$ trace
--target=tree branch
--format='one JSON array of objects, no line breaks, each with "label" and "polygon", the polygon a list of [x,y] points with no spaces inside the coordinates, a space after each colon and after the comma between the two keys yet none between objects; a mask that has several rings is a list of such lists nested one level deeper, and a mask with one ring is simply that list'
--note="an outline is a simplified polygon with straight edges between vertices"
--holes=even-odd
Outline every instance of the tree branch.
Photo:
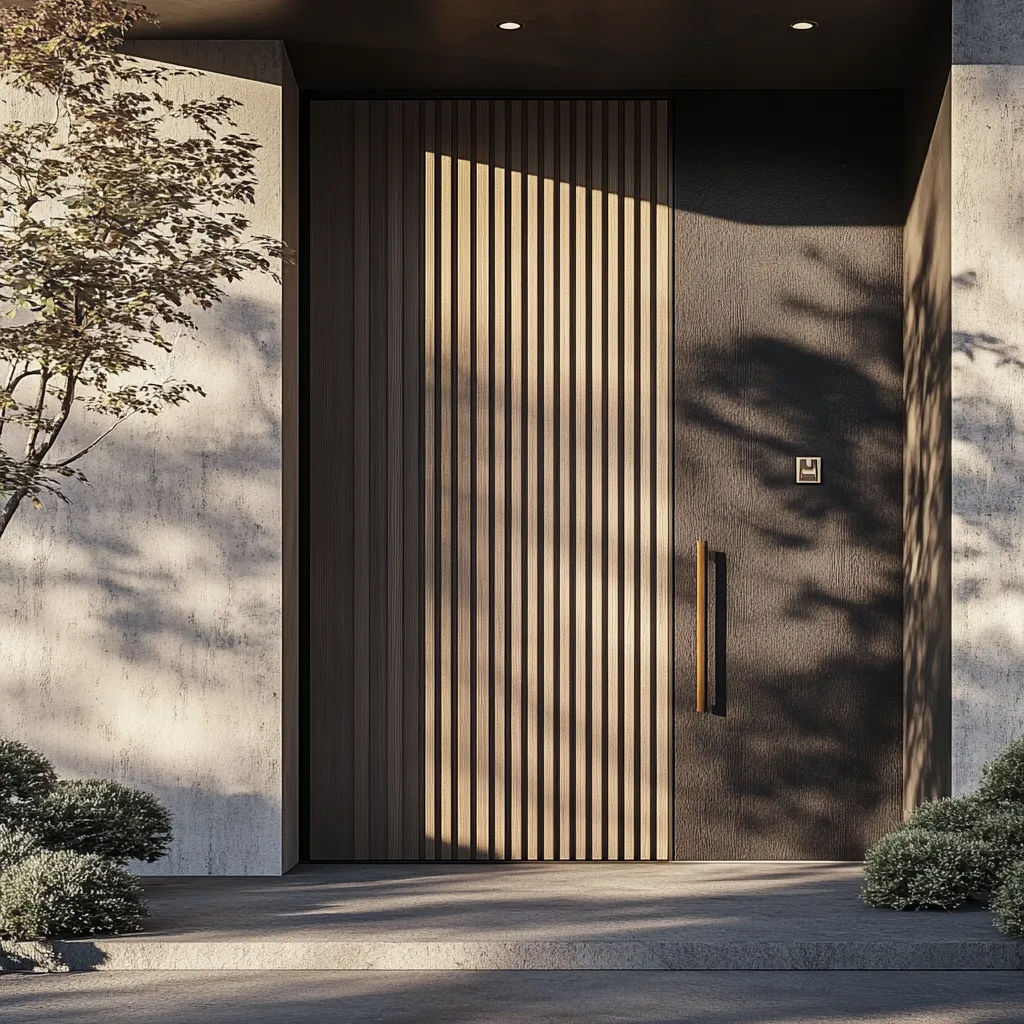
[{"label": "tree branch", "polygon": [[66,377],[67,383],[63,400],[61,404],[61,412],[50,427],[47,439],[39,450],[33,455],[33,464],[38,467],[51,449],[67,420],[73,407],[74,398],[78,377],[89,357],[87,352],[80,361],[77,369],[66,371]]},{"label": "tree branch", "polygon": [[9,495],[7,499],[0,510],[0,536],[2,536],[21,502],[28,495],[28,489],[22,486]]},{"label": "tree branch", "polygon": [[[12,360],[7,383],[3,390],[10,393],[12,389],[12,383],[14,380],[17,372],[18,360]],[[7,405],[0,406],[0,435],[1,437],[7,421]]]},{"label": "tree branch", "polygon": [[133,415],[138,410],[134,410],[119,418],[106,430],[97,437],[89,444],[74,455],[57,462],[39,465],[42,470],[56,470],[67,467],[81,458],[110,434],[115,428]]},{"label": "tree branch", "polygon": [[27,440],[24,457],[26,461],[31,461],[35,454],[35,444],[41,429],[41,423],[50,375],[47,368],[43,367],[41,372],[38,393],[33,411],[34,421]]},{"label": "tree branch", "polygon": [[20,360],[14,359],[11,362],[10,370],[7,383],[5,386],[5,390],[11,390],[12,384],[17,374],[17,370]]},{"label": "tree branch", "polygon": [[40,370],[26,370],[10,381],[4,390],[13,393],[13,391],[21,382],[21,381],[30,377],[40,375],[42,371]]}]

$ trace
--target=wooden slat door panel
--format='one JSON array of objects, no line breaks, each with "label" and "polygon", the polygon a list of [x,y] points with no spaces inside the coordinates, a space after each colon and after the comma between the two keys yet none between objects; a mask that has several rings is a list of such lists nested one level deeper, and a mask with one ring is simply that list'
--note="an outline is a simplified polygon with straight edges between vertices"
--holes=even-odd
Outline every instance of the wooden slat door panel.
[{"label": "wooden slat door panel", "polygon": [[671,333],[670,144],[667,100],[348,100],[311,102],[309,119],[310,501],[309,853],[313,859],[666,858],[671,853]]}]

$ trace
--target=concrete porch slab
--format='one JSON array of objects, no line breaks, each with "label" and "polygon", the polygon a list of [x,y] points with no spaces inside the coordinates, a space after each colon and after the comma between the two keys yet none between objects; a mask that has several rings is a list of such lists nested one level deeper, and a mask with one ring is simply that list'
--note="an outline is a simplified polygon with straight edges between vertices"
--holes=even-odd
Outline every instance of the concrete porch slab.
[{"label": "concrete porch slab", "polygon": [[996,931],[989,911],[976,905],[958,912],[902,913],[868,908],[859,901],[860,868],[858,864],[785,862],[704,862],[700,863],[586,863],[303,865],[281,878],[149,878],[144,881],[152,912],[143,934],[54,942],[54,952],[72,969],[124,970],[181,969],[231,970],[1011,970],[1024,969],[1024,945]]}]

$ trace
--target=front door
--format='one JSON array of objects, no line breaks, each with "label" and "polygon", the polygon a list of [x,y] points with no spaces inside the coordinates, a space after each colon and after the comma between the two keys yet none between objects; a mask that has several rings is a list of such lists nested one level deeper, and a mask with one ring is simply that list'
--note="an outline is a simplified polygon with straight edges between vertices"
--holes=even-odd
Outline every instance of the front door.
[{"label": "front door", "polygon": [[[308,484],[307,857],[319,860],[782,858],[852,858],[897,818],[900,787],[900,201],[898,99],[884,94],[693,94],[669,98],[311,100],[308,121]],[[711,545],[709,714],[696,713],[696,541]],[[796,459],[821,459],[821,484],[796,484]]]},{"label": "front door", "polygon": [[[674,854],[677,859],[852,859],[861,857],[867,844],[899,820],[901,788],[901,509],[902,487],[901,174],[898,94],[703,93],[677,101],[675,125],[675,427]],[[697,714],[697,540],[707,541],[707,713]]]}]

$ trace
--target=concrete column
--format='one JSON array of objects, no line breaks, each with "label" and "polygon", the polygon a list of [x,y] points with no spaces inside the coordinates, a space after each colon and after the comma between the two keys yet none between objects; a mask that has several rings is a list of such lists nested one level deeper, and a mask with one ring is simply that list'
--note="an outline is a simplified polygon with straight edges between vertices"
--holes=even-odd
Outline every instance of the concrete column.
[{"label": "concrete column", "polygon": [[951,93],[952,269],[952,792],[969,792],[978,782],[983,764],[1024,730],[1024,2],[1020,0],[954,0]]},{"label": "concrete column", "polygon": [[[176,836],[168,859],[137,869],[156,874],[278,874],[298,859],[297,702],[297,292],[295,271],[288,271],[283,286],[264,276],[233,282],[223,303],[196,318],[200,331],[179,341],[165,368],[170,375],[200,384],[208,395],[153,419],[139,416],[120,427],[84,465],[92,485],[69,484],[70,505],[20,510],[0,549],[0,732],[46,752],[64,776],[113,778],[152,791],[171,808]],[[253,230],[294,244],[297,236],[297,92],[281,41],[160,41],[134,47],[145,59],[200,69],[200,74],[172,79],[167,88],[178,99],[227,95],[240,100],[235,121],[261,142]],[[6,94],[3,119],[15,117],[20,98]],[[91,436],[89,423],[71,425],[80,437]]]},{"label": "concrete column", "polygon": [[950,361],[951,357],[950,256],[951,245],[950,114],[948,51],[934,73],[924,76],[917,90],[907,96],[905,120],[911,173],[909,207],[904,234],[904,391],[906,438],[904,465],[904,617],[903,640],[904,680],[904,810],[908,813],[924,801],[950,794],[951,630]]}]

